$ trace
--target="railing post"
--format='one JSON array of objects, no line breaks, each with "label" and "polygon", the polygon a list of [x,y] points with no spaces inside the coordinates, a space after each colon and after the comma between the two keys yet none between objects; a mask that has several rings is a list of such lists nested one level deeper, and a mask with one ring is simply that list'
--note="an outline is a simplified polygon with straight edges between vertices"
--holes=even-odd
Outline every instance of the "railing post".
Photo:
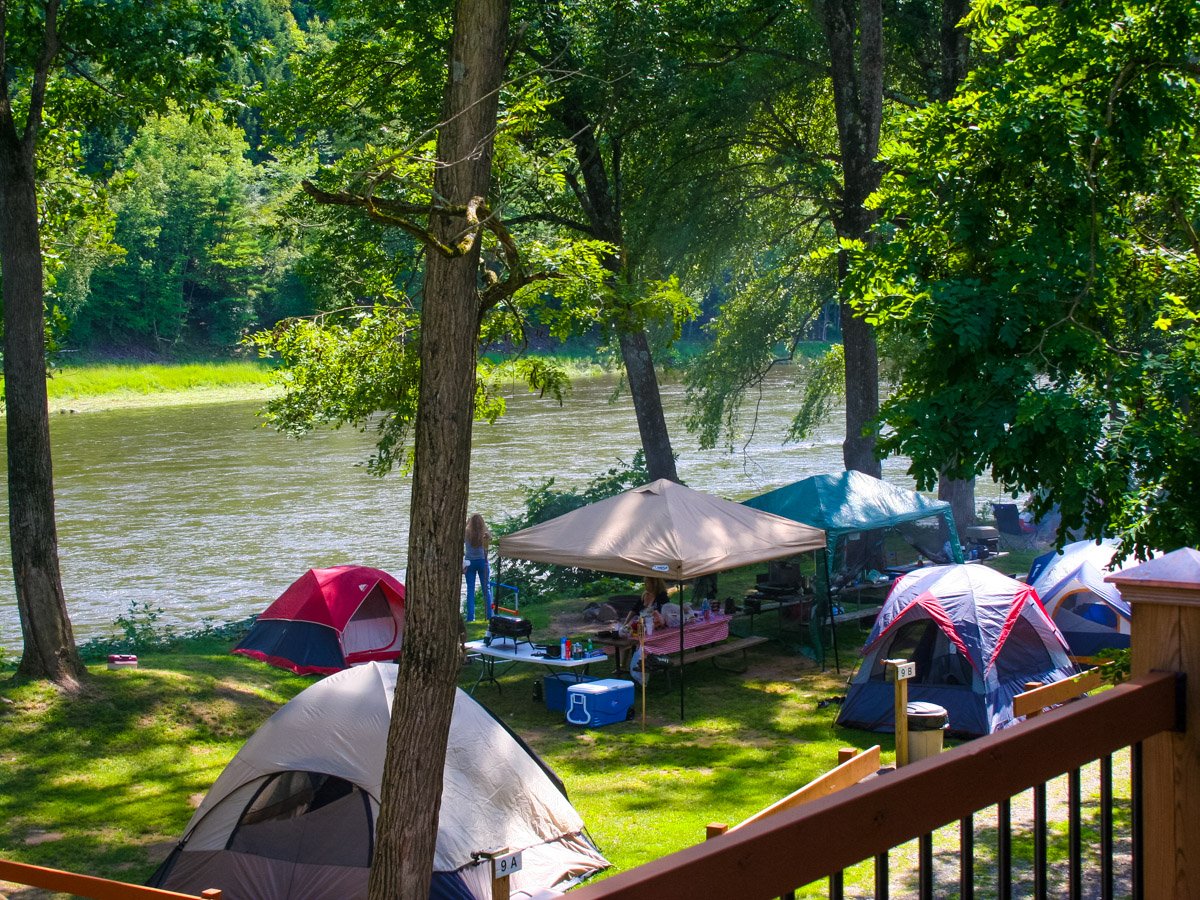
[{"label": "railing post", "polygon": [[1200,896],[1200,817],[1194,811],[1200,807],[1200,552],[1186,547],[1131,569],[1109,575],[1105,580],[1115,584],[1133,609],[1131,673],[1136,676],[1163,670],[1184,673],[1194,684],[1185,694],[1183,727],[1180,731],[1155,735],[1143,743],[1143,771],[1144,851],[1141,870],[1144,874],[1144,896],[1150,900]]}]

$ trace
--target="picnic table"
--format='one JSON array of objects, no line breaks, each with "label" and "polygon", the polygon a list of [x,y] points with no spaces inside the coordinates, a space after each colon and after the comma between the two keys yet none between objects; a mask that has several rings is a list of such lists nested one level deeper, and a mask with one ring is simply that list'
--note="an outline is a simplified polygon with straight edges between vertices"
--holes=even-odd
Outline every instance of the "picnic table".
[{"label": "picnic table", "polygon": [[[490,645],[481,640],[471,641],[464,645],[469,658],[476,657],[482,664],[480,674],[468,692],[473,695],[477,687],[485,681],[495,684],[499,688],[498,676],[520,664],[538,665],[551,670],[561,669],[571,671],[579,681],[587,672],[588,665],[608,660],[607,654],[594,652],[591,656],[564,659],[546,656],[542,648],[527,641],[516,643],[509,640],[494,640]],[[495,666],[506,663],[498,673]]]}]

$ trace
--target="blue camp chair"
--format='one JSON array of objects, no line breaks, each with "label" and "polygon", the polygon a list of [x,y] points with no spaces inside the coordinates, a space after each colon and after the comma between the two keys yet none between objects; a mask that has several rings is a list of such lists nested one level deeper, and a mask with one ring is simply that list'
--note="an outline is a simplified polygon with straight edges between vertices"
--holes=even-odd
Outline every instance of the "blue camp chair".
[{"label": "blue camp chair", "polygon": [[1037,530],[1021,519],[1017,505],[1013,503],[998,503],[992,502],[992,507],[997,529],[1000,533],[1002,540],[1011,547],[1022,547],[1026,549],[1032,549],[1036,547]]}]

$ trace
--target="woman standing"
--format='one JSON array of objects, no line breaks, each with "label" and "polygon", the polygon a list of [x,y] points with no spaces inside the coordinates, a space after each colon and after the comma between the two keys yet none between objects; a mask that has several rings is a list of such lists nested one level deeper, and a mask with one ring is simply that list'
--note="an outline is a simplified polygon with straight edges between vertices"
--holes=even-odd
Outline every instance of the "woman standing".
[{"label": "woman standing", "polygon": [[480,514],[472,514],[466,524],[464,545],[465,571],[467,579],[466,617],[468,621],[475,621],[475,604],[476,578],[478,578],[485,603],[485,614],[490,617],[492,613],[492,599],[488,556],[491,534]]}]

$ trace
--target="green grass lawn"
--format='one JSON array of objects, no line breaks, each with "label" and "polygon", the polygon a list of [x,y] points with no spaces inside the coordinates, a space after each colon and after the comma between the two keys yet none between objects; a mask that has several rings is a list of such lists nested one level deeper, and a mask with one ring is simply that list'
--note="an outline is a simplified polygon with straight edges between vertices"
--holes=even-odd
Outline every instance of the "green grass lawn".
[{"label": "green grass lawn", "polygon": [[[230,653],[231,642],[207,638],[186,643],[169,652],[141,653],[139,669],[111,671],[97,664],[84,694],[68,697],[45,684],[0,686],[0,857],[137,882],[147,878],[180,835],[193,809],[228,761],[259,724],[311,681]],[[645,695],[645,725],[639,701],[635,720],[597,729],[577,729],[533,698],[539,672],[525,665],[478,689],[475,696],[524,737],[563,780],[595,841],[619,871],[702,841],[706,823],[736,823],[836,765],[838,748],[882,745],[885,764],[894,760],[892,737],[835,727],[838,705],[817,706],[821,700],[843,695],[866,630],[855,623],[840,627],[841,671],[824,670],[797,651],[806,633],[781,629],[778,619],[768,613],[756,620],[755,631],[774,638],[749,652],[746,673],[721,672],[706,660],[686,668],[685,719],[680,719],[678,682],[651,681]],[[535,640],[550,640],[563,631],[575,632],[587,599],[562,599],[521,608],[535,625]],[[752,574],[722,575],[721,595],[740,596]],[[461,684],[471,686],[478,672],[468,665]]]}]

